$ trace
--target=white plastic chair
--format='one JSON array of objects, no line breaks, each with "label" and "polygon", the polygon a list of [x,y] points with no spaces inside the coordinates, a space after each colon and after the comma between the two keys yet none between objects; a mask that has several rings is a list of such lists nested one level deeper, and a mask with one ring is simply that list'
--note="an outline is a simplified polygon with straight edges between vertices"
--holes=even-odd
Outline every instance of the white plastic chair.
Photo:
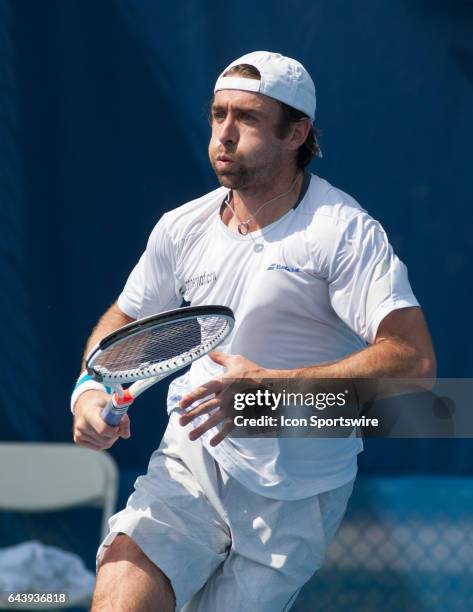
[{"label": "white plastic chair", "polygon": [[[0,443],[0,511],[42,512],[64,510],[79,506],[103,507],[100,534],[101,542],[108,530],[108,520],[115,510],[118,488],[118,470],[115,462],[109,454],[79,447],[71,443]],[[47,609],[47,604],[21,604],[14,602],[7,607],[2,600],[2,608],[9,607],[16,609]],[[63,604],[53,603],[50,608],[77,606],[77,603]]]}]

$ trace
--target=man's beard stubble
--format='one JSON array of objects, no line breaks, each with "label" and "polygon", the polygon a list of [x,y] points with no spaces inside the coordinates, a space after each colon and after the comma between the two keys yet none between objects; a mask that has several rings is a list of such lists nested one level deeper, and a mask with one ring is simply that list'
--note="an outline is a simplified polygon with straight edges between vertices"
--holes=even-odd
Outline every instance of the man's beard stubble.
[{"label": "man's beard stubble", "polygon": [[273,167],[268,159],[268,165],[264,165],[257,167],[249,168],[238,161],[234,161],[232,169],[227,171],[217,170],[212,156],[210,155],[210,162],[220,184],[225,187],[234,190],[243,190],[251,187],[264,185],[271,181],[274,172],[269,171]]},{"label": "man's beard stubble", "polygon": [[235,171],[229,172],[221,171],[217,171],[213,164],[212,165],[215,173],[220,184],[225,187],[234,190],[241,190],[251,185],[252,181],[252,173],[245,168],[240,168]]},{"label": "man's beard stubble", "polygon": [[209,150],[209,160],[218,180],[221,185],[227,188],[237,190],[245,187],[251,179],[251,172],[247,172],[249,170],[238,161],[234,161],[232,169],[224,170],[218,170],[216,166],[216,158],[219,153]]}]

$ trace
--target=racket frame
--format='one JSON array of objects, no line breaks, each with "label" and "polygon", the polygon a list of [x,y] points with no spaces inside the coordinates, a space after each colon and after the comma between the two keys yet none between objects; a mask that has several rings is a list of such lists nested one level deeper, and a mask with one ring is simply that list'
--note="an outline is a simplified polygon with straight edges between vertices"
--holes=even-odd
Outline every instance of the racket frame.
[{"label": "racket frame", "polygon": [[[102,339],[91,351],[86,361],[86,367],[89,374],[96,381],[105,383],[114,389],[114,393],[101,413],[102,418],[110,425],[117,426],[135,398],[153,385],[170,375],[186,367],[201,357],[215,349],[230,333],[234,324],[234,315],[230,308],[218,305],[208,306],[191,306],[164,312],[134,321],[116,330]],[[93,365],[94,361],[108,348],[130,338],[146,329],[173,323],[180,320],[192,320],[200,317],[204,317],[219,316],[227,320],[228,325],[227,330],[219,340],[204,348],[198,354],[191,357],[170,359],[161,364],[140,369],[135,367],[135,374],[128,376],[107,376],[95,370]],[[124,390],[121,383],[133,383]]]}]

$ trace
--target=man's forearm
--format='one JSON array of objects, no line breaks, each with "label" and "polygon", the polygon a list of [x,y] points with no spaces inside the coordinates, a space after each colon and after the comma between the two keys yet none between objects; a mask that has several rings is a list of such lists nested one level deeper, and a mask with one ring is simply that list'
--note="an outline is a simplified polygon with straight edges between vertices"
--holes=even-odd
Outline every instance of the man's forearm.
[{"label": "man's forearm", "polygon": [[290,377],[321,378],[370,379],[385,379],[394,378],[403,379],[412,378],[423,379],[436,378],[436,365],[434,349],[422,311],[417,307],[408,307],[391,312],[379,325],[375,342],[366,348],[340,359],[335,362],[291,370]]},{"label": "man's forearm", "polygon": [[118,306],[114,303],[104,314],[99,320],[88,340],[86,346],[84,353],[81,368],[82,372],[85,368],[86,359],[90,351],[100,340],[120,327],[135,320],[121,311]]},{"label": "man's forearm", "polygon": [[428,378],[435,377],[435,366],[430,358],[421,354],[412,347],[407,344],[387,340],[377,343],[332,363],[322,364],[284,371],[283,377],[292,378],[335,378],[358,379],[381,378]]},{"label": "man's forearm", "polygon": [[[284,379],[285,383],[299,392],[318,391],[318,383],[328,379],[339,379],[344,389],[350,380],[357,398],[363,404],[374,397],[381,397],[395,395],[403,391],[408,392],[411,387],[407,379],[412,379],[415,388],[420,387],[429,390],[433,385],[436,374],[435,359],[429,355],[421,354],[408,344],[391,341],[382,341],[368,347],[332,363],[322,364],[289,370],[282,370],[274,371],[274,378]],[[338,383],[334,380],[333,391]]]}]

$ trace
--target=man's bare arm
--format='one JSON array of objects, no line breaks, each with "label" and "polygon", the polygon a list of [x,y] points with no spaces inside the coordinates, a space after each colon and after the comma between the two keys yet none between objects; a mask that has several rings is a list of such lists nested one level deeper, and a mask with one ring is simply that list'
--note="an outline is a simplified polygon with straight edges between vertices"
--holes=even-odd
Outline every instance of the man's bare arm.
[{"label": "man's bare arm", "polygon": [[380,324],[374,344],[332,363],[306,367],[286,371],[288,378],[351,378],[355,379],[372,378],[436,378],[436,360],[429,332],[424,318],[421,309],[417,307],[410,307],[392,311]]},{"label": "man's bare arm", "polygon": [[114,303],[102,316],[94,328],[87,342],[83,357],[81,368],[81,372],[85,370],[85,363],[87,356],[91,350],[100,340],[120,327],[135,320],[127,315]]},{"label": "man's bare arm", "polygon": [[[127,413],[122,419],[118,427],[111,427],[104,422],[100,415],[101,411],[108,402],[109,396],[104,391],[94,390],[88,390],[78,397],[74,407],[73,440],[79,445],[96,450],[102,450],[111,447],[119,437],[130,438],[130,421]],[[82,372],[85,368],[85,360],[90,350],[104,337],[124,325],[134,320],[123,312],[117,305],[113,304],[99,320],[87,342],[82,365]]]},{"label": "man's bare arm", "polygon": [[[356,394],[363,404],[375,396],[379,398],[409,391],[408,379],[415,379],[414,388],[432,388],[435,383],[436,371],[436,359],[428,328],[421,309],[416,306],[392,311],[380,324],[374,344],[335,362],[287,371],[288,377],[304,386],[304,381],[335,378],[356,380]],[[402,384],[399,379],[403,379]]]}]

